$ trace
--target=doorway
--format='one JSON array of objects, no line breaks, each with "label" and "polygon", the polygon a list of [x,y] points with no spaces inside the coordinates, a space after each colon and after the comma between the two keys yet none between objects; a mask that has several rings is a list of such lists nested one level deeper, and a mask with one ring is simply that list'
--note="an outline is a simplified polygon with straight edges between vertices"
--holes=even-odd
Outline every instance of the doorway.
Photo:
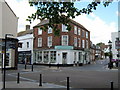
[{"label": "doorway", "polygon": [[67,64],[67,53],[65,52],[63,53],[62,54],[62,62],[63,64]]}]

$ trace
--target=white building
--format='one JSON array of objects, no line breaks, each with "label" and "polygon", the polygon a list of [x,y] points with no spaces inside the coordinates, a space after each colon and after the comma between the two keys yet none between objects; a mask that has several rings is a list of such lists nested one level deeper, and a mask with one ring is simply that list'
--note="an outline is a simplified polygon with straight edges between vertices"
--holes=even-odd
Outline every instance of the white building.
[{"label": "white building", "polygon": [[113,32],[111,33],[112,43],[112,49],[113,59],[118,59],[117,55],[118,53],[118,52],[115,45],[116,38],[119,38],[120,39],[119,35],[120,37],[120,32]]},{"label": "white building", "polygon": [[[0,64],[4,64],[2,63],[4,60],[4,46],[5,48],[4,44],[5,46],[4,40],[5,42],[5,35],[8,34],[12,34],[14,36],[10,36],[8,35],[9,39],[7,39],[7,46],[6,53],[7,57],[6,60],[7,58],[6,63],[7,63],[6,65],[7,69],[8,67],[13,68],[17,68],[17,50],[18,40],[16,39],[17,35],[17,34],[18,18],[7,3],[8,2],[6,2],[3,0],[1,0],[0,3]],[[10,43],[14,43],[14,47],[16,48],[11,48],[10,45]]]},{"label": "white building", "polygon": [[17,63],[25,63],[25,59],[26,61],[26,63],[31,64],[33,59],[32,60],[33,56],[32,58],[33,54],[33,41],[34,37],[33,34],[33,30],[32,28],[31,30],[29,25],[26,25],[26,31],[23,31],[18,33],[18,37],[16,38],[18,38],[20,47],[18,48],[19,58],[19,62]]}]

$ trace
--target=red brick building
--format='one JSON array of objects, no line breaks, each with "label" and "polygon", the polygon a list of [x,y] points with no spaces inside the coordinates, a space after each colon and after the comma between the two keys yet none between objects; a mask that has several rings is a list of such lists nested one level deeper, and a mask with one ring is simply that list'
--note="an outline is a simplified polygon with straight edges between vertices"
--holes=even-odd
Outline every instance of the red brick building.
[{"label": "red brick building", "polygon": [[71,65],[75,63],[87,64],[89,61],[90,38],[90,33],[85,27],[78,23],[72,20],[71,21],[70,25],[72,26],[71,31],[66,30],[66,26],[62,24],[59,24],[58,27],[60,30],[60,34],[59,36],[55,36],[53,32],[55,31],[51,29],[53,28],[47,28],[49,29],[45,31],[40,29],[40,26],[43,26],[48,23],[48,20],[45,20],[35,26],[34,27],[34,60],[33,62],[35,63],[44,64],[50,64],[48,63],[55,64],[69,64]]}]

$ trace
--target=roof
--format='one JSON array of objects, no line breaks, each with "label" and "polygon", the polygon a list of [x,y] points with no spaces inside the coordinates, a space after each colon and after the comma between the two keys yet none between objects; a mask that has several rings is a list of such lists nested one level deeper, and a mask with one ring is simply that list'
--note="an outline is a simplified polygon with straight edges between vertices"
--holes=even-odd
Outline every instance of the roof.
[{"label": "roof", "polygon": [[[49,23],[49,22],[48,18],[47,20],[44,20],[39,23],[33,27],[38,27]],[[84,26],[77,22],[71,19],[70,18],[70,22],[77,25],[78,26],[79,26],[84,29],[88,31]]]},{"label": "roof", "polygon": [[17,34],[17,36],[22,36],[28,34],[33,34],[33,29],[29,29],[31,30],[22,31]]}]

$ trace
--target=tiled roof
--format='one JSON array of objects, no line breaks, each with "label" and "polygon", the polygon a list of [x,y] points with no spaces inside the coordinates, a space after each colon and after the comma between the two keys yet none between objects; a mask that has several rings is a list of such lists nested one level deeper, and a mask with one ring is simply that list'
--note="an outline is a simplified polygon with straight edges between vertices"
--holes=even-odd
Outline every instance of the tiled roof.
[{"label": "tiled roof", "polygon": [[[38,24],[33,27],[38,27],[42,25],[48,24],[49,22],[48,18],[47,20],[44,20],[42,21]],[[84,29],[88,31],[84,26],[77,22],[71,19],[70,18],[70,22],[79,26]]]},{"label": "tiled roof", "polygon": [[17,34],[17,36],[22,36],[28,34],[33,34],[33,29],[29,29],[31,30],[22,31]]}]

